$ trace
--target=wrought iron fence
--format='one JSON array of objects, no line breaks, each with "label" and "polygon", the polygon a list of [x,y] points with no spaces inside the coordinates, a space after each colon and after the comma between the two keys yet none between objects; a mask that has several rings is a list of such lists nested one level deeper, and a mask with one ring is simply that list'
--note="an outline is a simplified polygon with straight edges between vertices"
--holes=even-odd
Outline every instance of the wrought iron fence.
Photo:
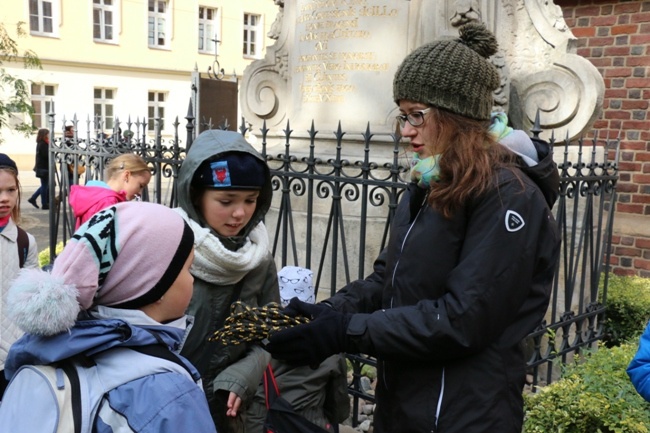
[{"label": "wrought iron fence", "polygon": [[[294,134],[288,121],[282,136],[271,136],[265,125],[259,130],[260,149],[271,169],[274,194],[273,205],[265,220],[273,237],[272,250],[279,268],[286,265],[304,266],[314,271],[316,288],[321,299],[332,294],[341,286],[370,272],[373,260],[387,243],[388,231],[399,199],[406,186],[408,163],[399,134],[372,134],[369,124],[364,132],[344,132],[340,124],[336,131],[321,134],[312,123],[309,130]],[[556,153],[563,149],[564,155],[558,166],[561,177],[560,197],[553,210],[562,236],[561,263],[554,282],[551,303],[545,319],[528,337],[530,356],[528,363],[532,389],[556,379],[559,373],[555,361],[568,362],[574,354],[592,346],[604,336],[603,329],[618,170],[619,140],[600,140],[596,137],[590,141],[581,140],[576,144],[551,140]],[[174,123],[174,136],[163,140],[159,123],[150,139],[145,122],[136,122],[138,133],[125,137],[119,135],[118,120],[112,137],[105,138],[97,121],[86,121],[87,132],[84,138],[78,137],[77,120],[73,119],[75,134],[71,139],[56,138],[54,114],[50,114],[52,141],[50,160],[51,173],[50,250],[52,258],[59,238],[65,242],[71,236],[74,224],[67,200],[69,184],[77,181],[76,167],[85,166],[84,180],[100,178],[106,162],[119,153],[134,152],[142,156],[151,168],[153,177],[144,199],[173,207],[177,205],[175,182],[180,165],[195,133],[194,119],[189,111],[187,118],[185,141],[180,138],[178,117]],[[360,385],[363,365],[375,365],[374,359],[363,356],[349,356],[353,369],[353,381],[349,389],[356,409],[360,399],[375,401]],[[242,119],[241,134],[249,133],[246,122]],[[536,125],[531,132],[536,137],[542,132]],[[69,164],[73,169],[71,176],[64,176]],[[132,123],[126,122],[127,130],[131,130]]]}]

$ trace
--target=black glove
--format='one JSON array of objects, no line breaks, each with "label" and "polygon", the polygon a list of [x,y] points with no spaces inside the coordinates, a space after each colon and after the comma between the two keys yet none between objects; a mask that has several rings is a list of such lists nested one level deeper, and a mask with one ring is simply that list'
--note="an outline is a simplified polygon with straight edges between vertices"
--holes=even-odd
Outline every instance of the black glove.
[{"label": "black glove", "polygon": [[309,317],[311,321],[306,324],[298,325],[275,333],[270,336],[269,341],[265,348],[273,357],[295,365],[307,365],[316,366],[331,355],[347,351],[347,330],[351,315],[338,312],[324,304],[315,305],[303,302],[296,298],[292,298],[287,308],[290,312]]}]

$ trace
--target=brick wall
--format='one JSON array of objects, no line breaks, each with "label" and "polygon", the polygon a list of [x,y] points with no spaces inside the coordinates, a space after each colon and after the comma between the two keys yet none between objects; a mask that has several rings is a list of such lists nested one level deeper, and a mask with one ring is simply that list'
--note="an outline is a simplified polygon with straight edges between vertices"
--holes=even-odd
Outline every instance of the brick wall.
[{"label": "brick wall", "polygon": [[[604,77],[606,91],[602,116],[594,125],[594,129],[599,131],[599,137],[615,138],[621,133],[620,175],[613,242],[612,270],[618,275],[636,275],[650,277],[650,115],[648,109],[650,105],[650,1],[608,0],[555,0],[555,4],[561,7],[567,24],[578,41],[577,53],[592,62]],[[617,219],[625,222],[617,225]]]}]

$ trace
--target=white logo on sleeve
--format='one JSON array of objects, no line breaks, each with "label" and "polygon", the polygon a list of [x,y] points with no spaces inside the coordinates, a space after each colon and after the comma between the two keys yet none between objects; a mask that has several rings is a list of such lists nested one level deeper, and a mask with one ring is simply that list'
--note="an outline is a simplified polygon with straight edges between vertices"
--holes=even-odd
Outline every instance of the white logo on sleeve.
[{"label": "white logo on sleeve", "polygon": [[508,210],[505,215],[505,223],[506,229],[510,232],[515,232],[519,230],[524,227],[525,223],[523,218],[516,212],[512,210]]}]

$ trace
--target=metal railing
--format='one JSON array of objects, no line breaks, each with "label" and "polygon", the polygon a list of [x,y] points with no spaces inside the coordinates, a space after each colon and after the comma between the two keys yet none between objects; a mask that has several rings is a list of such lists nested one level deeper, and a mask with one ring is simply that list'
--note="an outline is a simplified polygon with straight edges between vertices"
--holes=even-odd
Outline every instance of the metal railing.
[{"label": "metal railing", "polygon": [[[295,135],[288,121],[282,137],[270,136],[265,124],[260,130],[261,151],[270,166],[274,193],[273,206],[264,220],[273,236],[272,251],[279,268],[286,265],[302,266],[314,270],[316,291],[321,290],[321,297],[332,294],[345,284],[370,273],[373,260],[387,243],[388,232],[399,199],[406,186],[408,162],[399,134],[372,134],[370,125],[362,132],[344,132],[340,124],[336,131],[321,134],[314,127]],[[556,152],[564,150],[563,160],[558,165],[561,178],[560,195],[554,211],[562,239],[560,266],[554,282],[551,303],[545,319],[528,337],[530,356],[528,363],[532,389],[556,379],[560,373],[555,361],[568,362],[574,354],[592,346],[602,338],[607,290],[610,251],[618,174],[619,140],[600,140],[596,137],[590,141],[581,140],[576,144],[550,140]],[[187,148],[191,146],[195,125],[190,109],[187,118],[185,141],[180,138],[178,117],[174,123],[174,135],[166,141],[161,137],[159,121],[152,138],[148,138],[146,123],[137,121],[138,132],[129,138],[117,137],[117,125],[113,138],[104,139],[98,122],[87,120],[87,134],[82,140],[77,134],[78,121],[74,117],[75,138],[65,140],[52,136],[50,167],[58,181],[50,183],[52,201],[58,195],[61,206],[51,206],[50,249],[53,258],[56,243],[71,236],[74,225],[67,199],[69,183],[78,181],[77,176],[60,176],[68,167],[86,166],[85,179],[98,179],[109,159],[122,152],[134,152],[142,156],[151,168],[153,177],[144,199],[173,207],[177,205],[176,178]],[[375,401],[361,387],[362,368],[367,364],[374,365],[374,359],[363,356],[349,356],[353,369],[353,381],[349,389],[356,409],[360,399]],[[241,134],[249,133],[246,122],[242,119]],[[55,131],[54,113],[50,113],[51,131]],[[536,125],[531,134],[538,136],[541,131]],[[128,122],[124,125],[130,130],[132,125]]]}]

